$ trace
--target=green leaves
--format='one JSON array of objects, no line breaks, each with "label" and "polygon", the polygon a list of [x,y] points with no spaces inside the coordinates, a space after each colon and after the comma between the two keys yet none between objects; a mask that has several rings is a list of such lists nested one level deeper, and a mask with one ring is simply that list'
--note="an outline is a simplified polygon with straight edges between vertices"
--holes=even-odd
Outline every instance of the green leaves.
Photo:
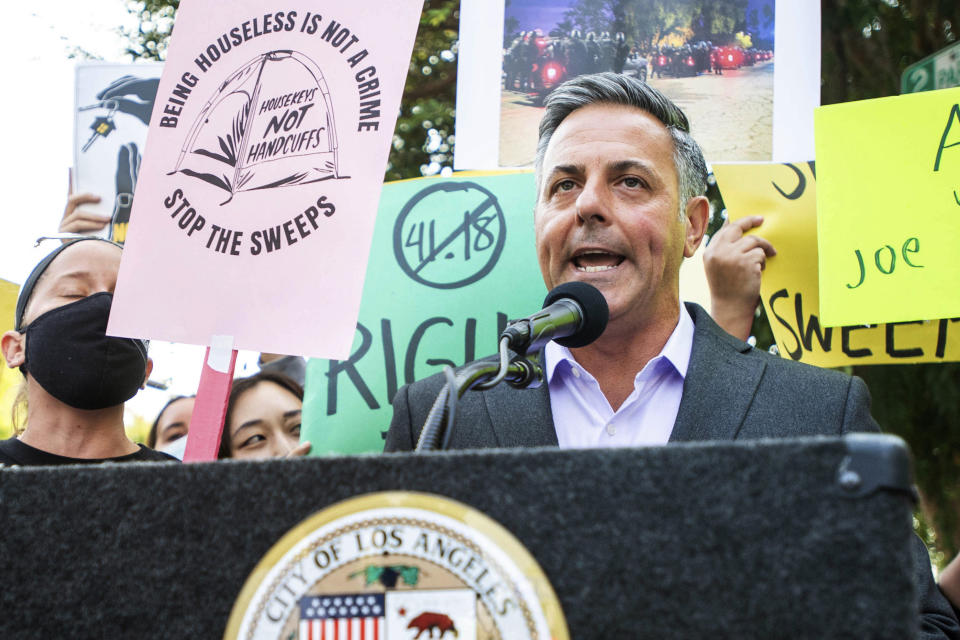
[{"label": "green leaves", "polygon": [[362,572],[357,572],[350,574],[349,578],[353,578],[359,575],[363,575],[365,579],[365,586],[368,586],[378,581],[383,573],[385,567],[372,565],[368,565]]},{"label": "green leaves", "polygon": [[413,586],[417,584],[419,577],[419,568],[410,566],[397,566],[399,567],[394,567],[399,573],[404,583],[408,585]]},{"label": "green leaves", "polygon": [[349,578],[354,578],[363,575],[366,587],[377,582],[383,583],[386,587],[391,588],[395,586],[397,575],[407,586],[416,586],[419,579],[419,568],[414,566],[400,565],[379,566],[377,565],[368,565],[361,571],[350,574]]}]

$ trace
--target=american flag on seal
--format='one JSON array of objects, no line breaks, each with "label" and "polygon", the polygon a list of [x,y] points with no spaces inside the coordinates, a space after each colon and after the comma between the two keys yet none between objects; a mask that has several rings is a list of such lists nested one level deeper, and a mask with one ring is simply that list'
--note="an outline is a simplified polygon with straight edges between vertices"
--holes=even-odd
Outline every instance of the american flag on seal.
[{"label": "american flag on seal", "polygon": [[384,640],[385,608],[385,594],[350,594],[307,596],[300,599],[299,640]]}]

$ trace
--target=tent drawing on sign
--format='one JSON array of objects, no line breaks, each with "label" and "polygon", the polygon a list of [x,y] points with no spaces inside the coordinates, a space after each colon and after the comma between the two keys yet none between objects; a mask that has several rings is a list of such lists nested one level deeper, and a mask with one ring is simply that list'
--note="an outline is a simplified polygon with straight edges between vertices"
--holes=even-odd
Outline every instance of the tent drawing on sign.
[{"label": "tent drawing on sign", "polygon": [[178,172],[227,191],[230,195],[221,205],[226,204],[239,192],[305,184],[323,180],[347,178],[339,174],[337,137],[330,93],[323,75],[317,64],[301,53],[289,50],[276,50],[259,55],[229,75],[205,104],[190,129],[171,175]]}]

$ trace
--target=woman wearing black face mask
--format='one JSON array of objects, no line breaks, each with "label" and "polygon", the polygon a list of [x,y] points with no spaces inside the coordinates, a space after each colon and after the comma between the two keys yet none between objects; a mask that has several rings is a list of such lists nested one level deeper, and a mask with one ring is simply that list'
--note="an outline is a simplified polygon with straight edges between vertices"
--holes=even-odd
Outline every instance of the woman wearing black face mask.
[{"label": "woman wearing black face mask", "polygon": [[24,431],[17,437],[0,442],[0,465],[47,465],[118,461],[175,460],[171,457],[137,445],[126,437],[123,422],[123,406],[145,383],[152,368],[144,341],[106,336],[106,327],[119,267],[121,251],[119,245],[97,238],[86,238],[61,245],[36,266],[21,290],[16,309],[16,329],[2,335],[2,351],[9,367],[19,367],[25,376],[28,412]]}]

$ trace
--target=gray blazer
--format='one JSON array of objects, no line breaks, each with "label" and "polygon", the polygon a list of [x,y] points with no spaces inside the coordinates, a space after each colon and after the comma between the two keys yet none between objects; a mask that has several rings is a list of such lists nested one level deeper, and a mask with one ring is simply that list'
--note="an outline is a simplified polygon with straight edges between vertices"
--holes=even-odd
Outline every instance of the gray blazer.
[{"label": "gray blazer", "polygon": [[[699,305],[687,303],[695,328],[692,352],[679,409],[670,442],[834,435],[855,431],[880,431],[869,410],[869,394],[863,380],[840,373],[786,360],[753,348],[722,331]],[[488,391],[470,391],[458,402],[456,423],[450,448],[528,447],[557,445],[547,386],[519,391],[503,383]],[[439,374],[400,389],[393,401],[394,415],[386,440],[386,451],[412,450],[429,411],[445,380]]]},{"label": "gray blazer", "polygon": [[[857,431],[878,432],[880,428],[871,415],[869,393],[862,379],[780,358],[752,348],[723,331],[699,305],[687,303],[695,328],[691,357],[678,413],[669,442],[834,435]],[[503,383],[487,391],[470,391],[459,400],[451,448],[462,449],[501,447],[557,446],[558,442],[553,424],[548,388],[517,390]],[[446,380],[439,374],[400,388],[393,401],[394,414],[386,439],[385,451],[412,450],[429,411]],[[919,537],[914,537],[914,565],[921,617],[922,639],[960,638],[960,627],[950,606],[934,582],[926,549]]]}]

